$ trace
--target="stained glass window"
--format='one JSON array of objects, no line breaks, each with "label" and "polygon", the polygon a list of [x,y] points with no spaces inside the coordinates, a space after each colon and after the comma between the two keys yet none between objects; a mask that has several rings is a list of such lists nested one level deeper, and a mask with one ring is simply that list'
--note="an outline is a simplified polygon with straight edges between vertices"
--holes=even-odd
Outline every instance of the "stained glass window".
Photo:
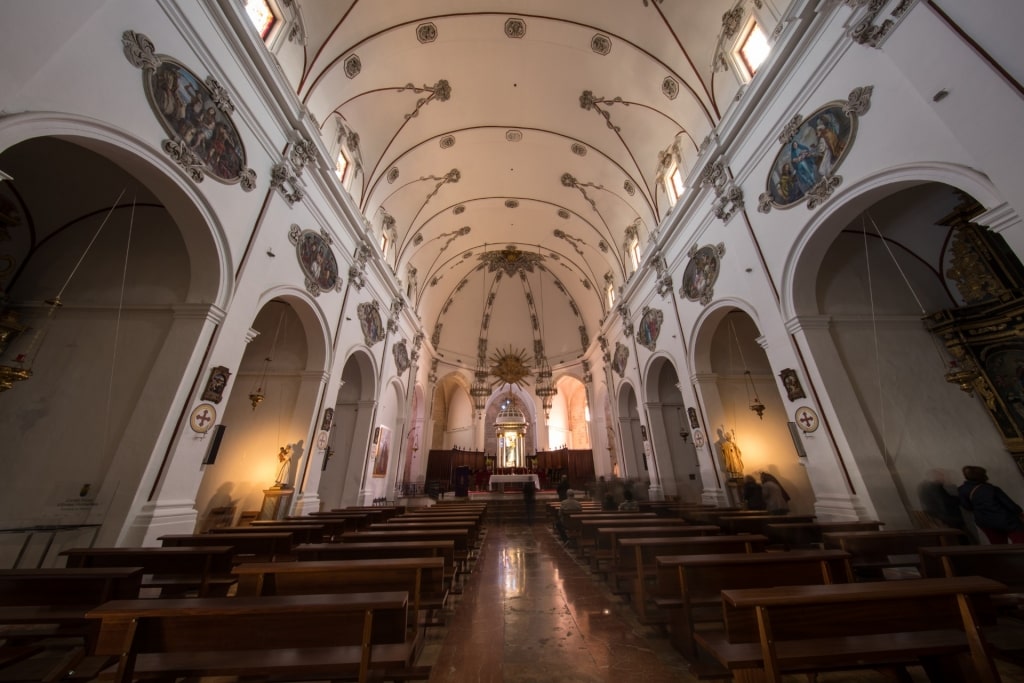
[{"label": "stained glass window", "polygon": [[247,13],[254,26],[262,39],[265,41],[276,21],[276,17],[273,12],[267,0],[243,0],[244,5]]}]

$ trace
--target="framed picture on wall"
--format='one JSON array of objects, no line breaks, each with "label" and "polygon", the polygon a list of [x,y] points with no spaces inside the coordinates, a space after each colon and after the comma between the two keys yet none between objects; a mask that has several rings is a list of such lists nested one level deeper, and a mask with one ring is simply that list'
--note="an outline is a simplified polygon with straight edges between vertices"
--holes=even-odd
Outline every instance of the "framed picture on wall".
[{"label": "framed picture on wall", "polygon": [[374,458],[372,476],[378,478],[386,476],[388,464],[391,438],[391,429],[382,425],[375,430],[375,440]]}]

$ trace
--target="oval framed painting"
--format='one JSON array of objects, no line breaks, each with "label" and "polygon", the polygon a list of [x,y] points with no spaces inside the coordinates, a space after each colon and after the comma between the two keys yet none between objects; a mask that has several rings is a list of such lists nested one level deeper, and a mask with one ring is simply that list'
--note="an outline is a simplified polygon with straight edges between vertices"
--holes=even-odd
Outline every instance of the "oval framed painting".
[{"label": "oval framed painting", "polygon": [[193,163],[198,163],[207,174],[223,182],[232,183],[240,181],[245,169],[246,156],[244,147],[234,123],[222,108],[222,98],[214,94],[210,87],[181,63],[162,55],[161,61],[154,69],[146,71],[144,82],[149,101],[163,127],[171,138],[180,142],[191,152]]},{"label": "oval framed painting", "polygon": [[848,110],[845,102],[831,102],[815,111],[802,122],[785,141],[774,161],[767,181],[767,197],[775,208],[788,208],[802,202],[814,186],[824,179],[832,177],[852,146],[857,128],[857,116]]},{"label": "oval framed painting", "polygon": [[697,301],[705,305],[709,303],[713,295],[713,288],[720,271],[720,262],[725,249],[723,244],[691,248],[690,259],[684,270],[680,294],[690,301]]},{"label": "oval framed painting", "polygon": [[295,240],[297,257],[301,269],[306,278],[305,283],[307,290],[315,296],[321,292],[334,290],[340,287],[340,280],[338,272],[338,264],[328,240],[322,235],[310,230],[301,232]]}]

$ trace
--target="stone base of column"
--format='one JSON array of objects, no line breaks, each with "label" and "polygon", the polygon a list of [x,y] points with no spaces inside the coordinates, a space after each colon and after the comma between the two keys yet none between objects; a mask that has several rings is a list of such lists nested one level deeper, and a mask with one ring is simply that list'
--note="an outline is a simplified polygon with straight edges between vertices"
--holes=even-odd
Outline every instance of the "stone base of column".
[{"label": "stone base of column", "polygon": [[839,521],[855,521],[859,520],[874,521],[874,517],[870,512],[859,500],[856,496],[823,495],[817,498],[814,507],[814,512],[820,522]]},{"label": "stone base of column", "polygon": [[318,494],[314,493],[297,494],[293,502],[293,515],[300,516],[319,511],[320,507],[320,500]]},{"label": "stone base of column", "polygon": [[727,492],[724,490],[719,488],[717,489],[705,489],[701,495],[701,503],[707,505],[712,505],[716,507],[728,507],[730,503]]},{"label": "stone base of column", "polygon": [[650,485],[648,488],[648,496],[649,500],[654,501],[664,501],[665,499],[663,487],[659,485]]},{"label": "stone base of column", "polygon": [[132,546],[160,546],[159,536],[171,534],[191,534],[196,532],[198,514],[193,500],[181,500],[146,504],[117,541],[117,545]]}]

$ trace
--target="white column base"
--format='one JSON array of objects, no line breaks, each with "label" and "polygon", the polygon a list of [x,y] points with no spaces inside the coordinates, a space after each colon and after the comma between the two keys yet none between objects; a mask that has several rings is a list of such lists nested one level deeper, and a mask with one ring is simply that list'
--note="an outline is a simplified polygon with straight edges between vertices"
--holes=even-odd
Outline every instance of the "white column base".
[{"label": "white column base", "polygon": [[318,512],[320,509],[320,499],[317,493],[307,493],[299,494],[293,502],[292,515],[297,516],[305,515],[311,512]]},{"label": "white column base", "polygon": [[664,501],[665,499],[663,487],[660,485],[650,485],[648,488],[648,499],[652,501]]},{"label": "white column base", "polygon": [[196,532],[198,514],[193,500],[181,500],[146,504],[132,522],[125,529],[118,541],[118,545],[128,547],[160,546],[159,536],[171,534],[191,534]]},{"label": "white column base", "polygon": [[860,520],[873,521],[872,517],[867,508],[863,506],[856,496],[825,495],[820,497],[815,501],[814,510],[818,520],[822,522],[837,521],[856,521]]}]

